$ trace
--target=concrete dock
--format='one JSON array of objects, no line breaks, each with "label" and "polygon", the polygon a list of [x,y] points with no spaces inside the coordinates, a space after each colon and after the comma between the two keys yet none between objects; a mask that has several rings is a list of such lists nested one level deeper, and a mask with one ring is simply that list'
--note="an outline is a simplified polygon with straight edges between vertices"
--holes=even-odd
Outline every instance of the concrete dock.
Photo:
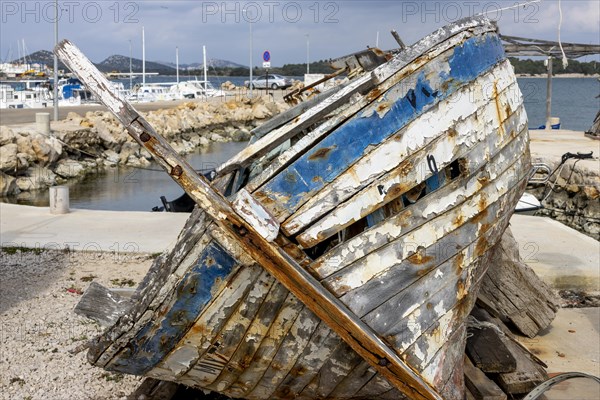
[{"label": "concrete dock", "polygon": [[20,247],[46,249],[63,249],[68,248],[75,251],[94,251],[128,253],[159,253],[173,245],[189,214],[176,213],[127,212],[72,209],[69,214],[55,215],[51,214],[48,207],[37,207],[0,203],[0,240],[2,247]]}]

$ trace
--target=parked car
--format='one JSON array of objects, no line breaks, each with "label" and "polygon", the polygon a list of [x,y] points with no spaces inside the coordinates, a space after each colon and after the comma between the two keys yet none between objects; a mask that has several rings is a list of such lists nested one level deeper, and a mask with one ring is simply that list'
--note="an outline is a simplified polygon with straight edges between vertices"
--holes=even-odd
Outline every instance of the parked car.
[{"label": "parked car", "polygon": [[[252,80],[252,88],[266,88],[268,87],[274,90],[279,89],[285,89],[292,86],[292,80],[283,76],[274,74],[268,74],[256,78]],[[248,89],[250,86],[250,82],[245,80],[244,84]]]}]

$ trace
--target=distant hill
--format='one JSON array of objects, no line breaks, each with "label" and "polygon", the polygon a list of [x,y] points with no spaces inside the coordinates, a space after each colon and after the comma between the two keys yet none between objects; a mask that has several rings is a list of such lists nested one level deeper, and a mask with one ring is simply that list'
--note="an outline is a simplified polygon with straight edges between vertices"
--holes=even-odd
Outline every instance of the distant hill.
[{"label": "distant hill", "polygon": [[[210,58],[207,60],[208,68],[233,68],[248,67],[243,65],[233,62],[226,60]],[[199,70],[203,68],[203,63],[199,63],[183,64],[179,63],[179,69],[184,71],[191,70]],[[177,64],[170,62],[158,62],[164,65],[171,67],[175,69]]]},{"label": "distant hill", "polygon": [[[129,72],[130,58],[122,55],[112,55],[101,62],[95,64],[101,72],[111,72],[115,71],[120,72]],[[164,75],[171,75],[176,73],[176,69],[157,62],[146,61],[146,72],[155,72]],[[142,60],[134,58],[131,58],[132,72],[142,72]]]},{"label": "distant hill", "polygon": [[[16,59],[10,62],[13,63],[20,63],[24,64],[28,63],[35,64],[44,64],[51,68],[53,67],[54,57],[53,53],[49,51],[45,50],[40,50],[26,56],[23,58]],[[66,69],[65,65],[59,61],[59,69]]]},{"label": "distant hill", "polygon": [[[113,55],[98,63],[94,63],[99,70],[103,72],[111,72],[116,71],[124,73],[129,72],[130,60],[128,56],[118,55]],[[34,63],[45,64],[51,69],[53,65],[53,53],[46,50],[39,50],[23,58],[13,60],[12,63]],[[154,62],[146,60],[146,72],[152,72],[167,75],[172,75],[176,74],[176,64],[169,62]],[[209,68],[239,68],[244,66],[230,61],[218,59],[208,59]],[[203,68],[203,63],[192,63],[190,64],[180,64],[180,71],[199,70]],[[131,60],[133,72],[137,73],[142,72],[142,59],[132,58]],[[59,69],[66,69],[65,65],[59,61]]]}]

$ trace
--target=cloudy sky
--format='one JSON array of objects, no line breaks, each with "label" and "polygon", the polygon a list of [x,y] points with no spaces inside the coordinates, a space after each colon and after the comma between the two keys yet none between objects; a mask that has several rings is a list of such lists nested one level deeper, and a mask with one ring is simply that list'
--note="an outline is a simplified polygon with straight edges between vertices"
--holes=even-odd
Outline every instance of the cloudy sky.
[{"label": "cloudy sky", "polygon": [[[134,57],[141,58],[141,31],[145,27],[147,60],[175,61],[175,48],[179,47],[180,63],[199,62],[202,58],[202,45],[207,45],[208,57],[228,60],[247,65],[249,57],[250,23],[252,27],[254,63],[258,66],[264,49],[271,52],[273,65],[278,66],[288,63],[302,63],[306,61],[308,40],[311,60],[327,59],[376,45],[378,35],[380,48],[396,47],[389,30],[396,29],[407,44],[412,43],[438,27],[465,16],[486,12],[489,17],[498,21],[502,33],[512,35],[556,41],[559,18],[558,0],[546,0],[512,9],[500,10],[517,4],[517,0],[475,1],[367,1],[363,0],[347,1],[134,1],[100,0],[96,1],[59,1],[59,37],[73,40],[93,61],[98,62],[113,54],[128,55],[131,40]],[[52,48],[54,41],[54,1],[16,1],[0,0],[0,59],[19,57],[18,45],[24,40],[28,52]],[[562,0],[563,21],[562,41],[600,44],[600,0]]]}]

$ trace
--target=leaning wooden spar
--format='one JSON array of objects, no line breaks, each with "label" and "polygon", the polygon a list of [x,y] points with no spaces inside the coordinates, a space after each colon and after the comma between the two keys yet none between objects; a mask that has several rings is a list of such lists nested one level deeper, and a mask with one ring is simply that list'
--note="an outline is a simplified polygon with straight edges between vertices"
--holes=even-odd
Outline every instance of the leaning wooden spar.
[{"label": "leaning wooden spar", "polygon": [[106,81],[72,44],[62,41],[55,52],[76,73],[197,203],[173,250],[159,257],[130,300],[95,285],[82,299],[79,310],[108,324],[107,330],[92,343],[88,356],[90,363],[109,370],[173,381],[239,398],[258,399],[318,398],[463,399],[464,389],[462,368],[466,333],[465,321],[474,303],[481,278],[486,273],[488,250],[499,240],[528,179],[530,168],[526,114],[513,70],[505,56],[495,25],[481,16],[452,24],[397,52],[364,51],[337,62],[351,80],[287,111],[255,130],[255,139],[245,150],[220,167],[212,183],[195,173],[130,105],[109,92]]}]

